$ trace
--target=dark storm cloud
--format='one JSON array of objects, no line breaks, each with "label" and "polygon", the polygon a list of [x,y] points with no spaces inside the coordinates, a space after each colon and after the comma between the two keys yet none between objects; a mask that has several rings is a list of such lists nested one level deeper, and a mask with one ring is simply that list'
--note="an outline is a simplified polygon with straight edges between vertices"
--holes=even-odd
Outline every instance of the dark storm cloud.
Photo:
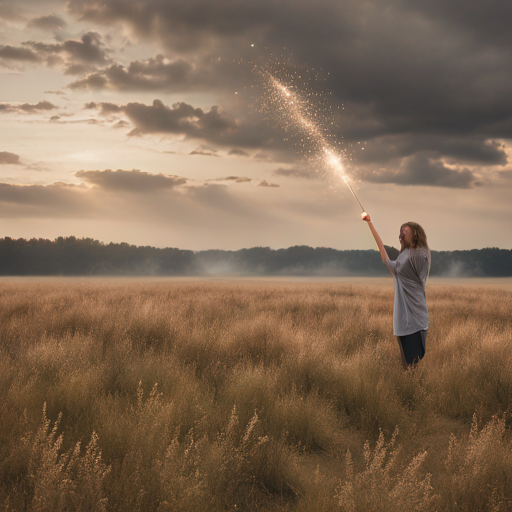
[{"label": "dark storm cloud", "polygon": [[120,64],[114,64],[107,68],[96,71],[80,78],[69,84],[69,88],[73,90],[84,89],[101,89],[105,88],[123,91],[154,91],[158,90],[175,91],[210,90],[223,82],[221,77],[225,68],[217,61],[202,61],[196,65],[181,59],[169,61],[161,54],[143,61],[132,61],[127,68]]},{"label": "dark storm cloud", "polygon": [[48,54],[61,53],[66,52],[70,57],[80,61],[98,64],[107,64],[106,55],[102,46],[101,37],[96,33],[92,32],[88,32],[81,37],[81,41],[67,40],[61,43],[52,44],[30,41],[24,42],[23,44],[30,47],[39,52]]},{"label": "dark storm cloud", "polygon": [[245,116],[243,122],[232,116],[221,107],[213,106],[208,110],[204,110],[183,102],[173,104],[170,108],[161,101],[156,99],[151,106],[136,102],[120,105],[106,102],[100,103],[91,102],[84,105],[86,109],[97,109],[101,115],[107,116],[121,113],[127,116],[135,127],[128,135],[133,136],[141,136],[147,134],[167,134],[184,135],[190,139],[197,139],[224,146],[237,146],[241,148],[254,148],[265,147],[270,151],[289,147],[290,143],[271,138],[275,133],[257,116]]},{"label": "dark storm cloud", "polygon": [[152,174],[138,170],[133,170],[129,171],[119,169],[115,171],[110,170],[78,171],[75,175],[79,178],[89,183],[97,186],[103,189],[117,191],[125,191],[137,193],[145,193],[156,190],[173,188],[177,186],[185,184],[187,180],[178,176],[173,176],[161,174]]},{"label": "dark storm cloud", "polygon": [[[503,143],[485,139],[481,137],[468,137],[436,135],[420,135],[405,134],[377,137],[362,146],[365,150],[358,152],[356,159],[360,163],[378,163],[383,164],[397,158],[410,156],[420,152],[428,152],[430,157],[435,158],[443,157],[455,162],[484,164],[489,165],[507,165],[507,155]],[[361,149],[354,145],[354,151],[356,152]]]},{"label": "dark storm cloud", "polygon": [[29,49],[37,54],[40,60],[45,60],[48,66],[60,65],[64,66],[64,73],[69,75],[82,74],[86,72],[93,71],[99,66],[103,66],[109,64],[110,60],[107,55],[107,50],[101,39],[100,35],[94,32],[88,32],[83,34],[80,41],[70,39],[60,43],[46,43],[34,41],[26,41],[22,43],[25,48]]},{"label": "dark storm cloud", "polygon": [[40,57],[36,53],[31,50],[27,48],[21,47],[15,47],[7,45],[2,45],[0,48],[0,59],[11,60],[25,62],[36,62],[40,61]]},{"label": "dark storm cloud", "polygon": [[26,103],[22,104],[0,103],[0,113],[4,112],[5,113],[17,112],[26,113],[36,113],[44,111],[49,111],[58,108],[57,106],[45,100],[39,102],[36,104],[32,104]]},{"label": "dark storm cloud", "polygon": [[447,167],[441,162],[437,161],[433,161],[421,155],[416,155],[402,160],[402,165],[395,171],[386,170],[363,174],[362,178],[367,181],[381,183],[394,183],[400,185],[420,185],[455,188],[470,188],[476,184],[476,177],[469,169],[455,170]]},{"label": "dark storm cloud", "polygon": [[20,159],[19,155],[13,153],[2,151],[4,152],[0,152],[0,164],[20,164],[19,159]]},{"label": "dark storm cloud", "polygon": [[166,106],[159,100],[155,100],[151,106],[138,103],[130,103],[123,107],[124,112],[136,126],[130,135],[138,135],[148,133],[169,133],[184,134],[196,138],[202,138],[209,140],[230,132],[234,132],[237,128],[237,121],[219,107],[214,105],[208,112],[183,102],[174,104],[171,108]]},{"label": "dark storm cloud", "polygon": [[67,25],[63,19],[56,15],[52,14],[38,17],[31,20],[30,21],[27,26],[29,28],[36,28],[44,30],[53,31],[63,28]]},{"label": "dark storm cloud", "polygon": [[157,0],[138,2],[131,0],[120,2],[116,0],[110,1],[71,0],[67,3],[69,11],[83,19],[105,24],[120,22],[130,27],[137,36],[150,37],[155,36],[164,40],[169,44],[181,50],[191,50],[214,41],[218,33],[233,36],[245,34],[247,29],[268,24],[271,19],[263,2],[261,6],[251,2],[242,4],[233,0],[217,3],[205,2],[198,0],[191,0],[184,2]]},{"label": "dark storm cloud", "polygon": [[479,40],[488,44],[512,44],[512,34],[510,30],[510,21],[512,17],[512,4],[507,0],[495,0],[489,3],[476,2],[469,4],[464,0],[452,0],[448,2],[441,0],[432,0],[425,2],[418,0],[405,2],[404,7],[421,13],[425,13],[446,25],[451,25],[452,29],[464,31],[473,36],[477,35]]},{"label": "dark storm cloud", "polygon": [[[346,105],[339,113],[337,136],[348,144],[366,141],[365,151],[354,150],[352,156],[355,165],[379,164],[391,176],[395,175],[394,169],[399,167],[409,178],[397,177],[399,182],[424,175],[404,171],[413,157],[466,165],[505,165],[507,155],[495,140],[512,138],[512,69],[509,64],[512,58],[512,32],[509,27],[512,5],[504,0],[491,3],[435,0],[431,2],[394,0],[388,2],[347,0],[343,2],[320,0],[242,2],[232,0],[216,3],[192,0],[186,3],[176,0],[124,0],[69,0],[69,12],[83,19],[107,25],[121,24],[139,38],[161,42],[173,59],[199,56],[218,55],[225,59],[265,60],[265,54],[283,52],[291,65],[297,62],[318,70],[334,106]],[[270,136],[261,125],[255,125],[250,133],[251,147],[259,147]],[[230,90],[237,75],[247,73],[246,80],[252,80],[246,69],[241,68],[224,74],[225,90]],[[138,74],[123,68],[119,83],[132,87]],[[99,87],[116,87],[102,70],[95,78]],[[230,136],[248,137],[243,122]],[[155,70],[140,87],[158,82],[158,74]],[[455,183],[469,183],[468,176],[450,175]],[[439,168],[433,165],[425,166],[438,177]],[[240,141],[235,146],[244,147]]]}]

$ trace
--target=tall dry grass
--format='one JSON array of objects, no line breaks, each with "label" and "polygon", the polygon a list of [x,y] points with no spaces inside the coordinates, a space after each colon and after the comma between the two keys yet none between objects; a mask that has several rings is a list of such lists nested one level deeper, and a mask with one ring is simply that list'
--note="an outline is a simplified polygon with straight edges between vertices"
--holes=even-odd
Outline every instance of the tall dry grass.
[{"label": "tall dry grass", "polygon": [[338,284],[275,282],[126,281],[3,281],[0,292],[0,503],[8,511],[311,511],[512,511],[512,446],[510,414],[512,399],[512,293],[504,291],[463,287],[429,287],[428,300],[431,317],[426,356],[415,371],[403,372],[392,330],[392,287]]}]

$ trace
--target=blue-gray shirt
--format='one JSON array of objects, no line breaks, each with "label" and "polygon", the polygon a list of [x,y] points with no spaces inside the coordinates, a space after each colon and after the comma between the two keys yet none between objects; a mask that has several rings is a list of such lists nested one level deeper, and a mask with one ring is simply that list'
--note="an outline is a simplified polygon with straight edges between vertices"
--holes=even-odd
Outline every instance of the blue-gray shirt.
[{"label": "blue-gray shirt", "polygon": [[403,250],[395,261],[386,258],[386,264],[393,276],[395,289],[394,300],[393,328],[395,336],[405,336],[429,328],[429,318],[426,301],[425,288],[430,268],[430,252],[424,248],[411,248]]}]

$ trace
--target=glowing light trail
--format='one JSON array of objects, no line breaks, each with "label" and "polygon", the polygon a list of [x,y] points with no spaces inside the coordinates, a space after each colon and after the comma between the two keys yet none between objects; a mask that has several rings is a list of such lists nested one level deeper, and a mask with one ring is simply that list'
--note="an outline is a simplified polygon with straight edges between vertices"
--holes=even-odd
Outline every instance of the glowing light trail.
[{"label": "glowing light trail", "polygon": [[343,167],[339,157],[338,157],[328,149],[326,147],[324,150],[327,156],[327,159],[331,167],[337,170],[339,169],[339,172],[343,178],[343,179],[349,188],[354,197],[360,206],[362,210],[363,214],[367,214],[365,210],[352,187],[345,174],[343,171]]},{"label": "glowing light trail", "polygon": [[[327,139],[317,124],[311,120],[311,116],[316,114],[309,103],[302,97],[292,91],[267,71],[263,71],[262,74],[273,92],[274,100],[277,100],[280,106],[285,108],[286,112],[291,119],[291,123],[306,131],[317,151],[321,152],[324,163],[337,174],[341,176],[361,208],[363,218],[367,214],[350,183],[345,173],[344,167],[341,159],[332,148]],[[276,92],[279,98],[274,98]]]}]

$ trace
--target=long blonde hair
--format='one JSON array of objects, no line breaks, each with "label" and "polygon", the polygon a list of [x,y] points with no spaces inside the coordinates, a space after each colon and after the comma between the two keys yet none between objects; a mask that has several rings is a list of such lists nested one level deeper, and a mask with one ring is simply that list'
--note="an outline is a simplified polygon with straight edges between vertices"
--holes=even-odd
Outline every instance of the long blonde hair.
[{"label": "long blonde hair", "polygon": [[430,251],[427,241],[427,237],[425,232],[423,228],[418,224],[414,222],[406,222],[401,226],[400,231],[406,226],[410,227],[412,234],[412,240],[410,246],[412,248],[420,248],[420,247],[424,248],[428,251]]}]

